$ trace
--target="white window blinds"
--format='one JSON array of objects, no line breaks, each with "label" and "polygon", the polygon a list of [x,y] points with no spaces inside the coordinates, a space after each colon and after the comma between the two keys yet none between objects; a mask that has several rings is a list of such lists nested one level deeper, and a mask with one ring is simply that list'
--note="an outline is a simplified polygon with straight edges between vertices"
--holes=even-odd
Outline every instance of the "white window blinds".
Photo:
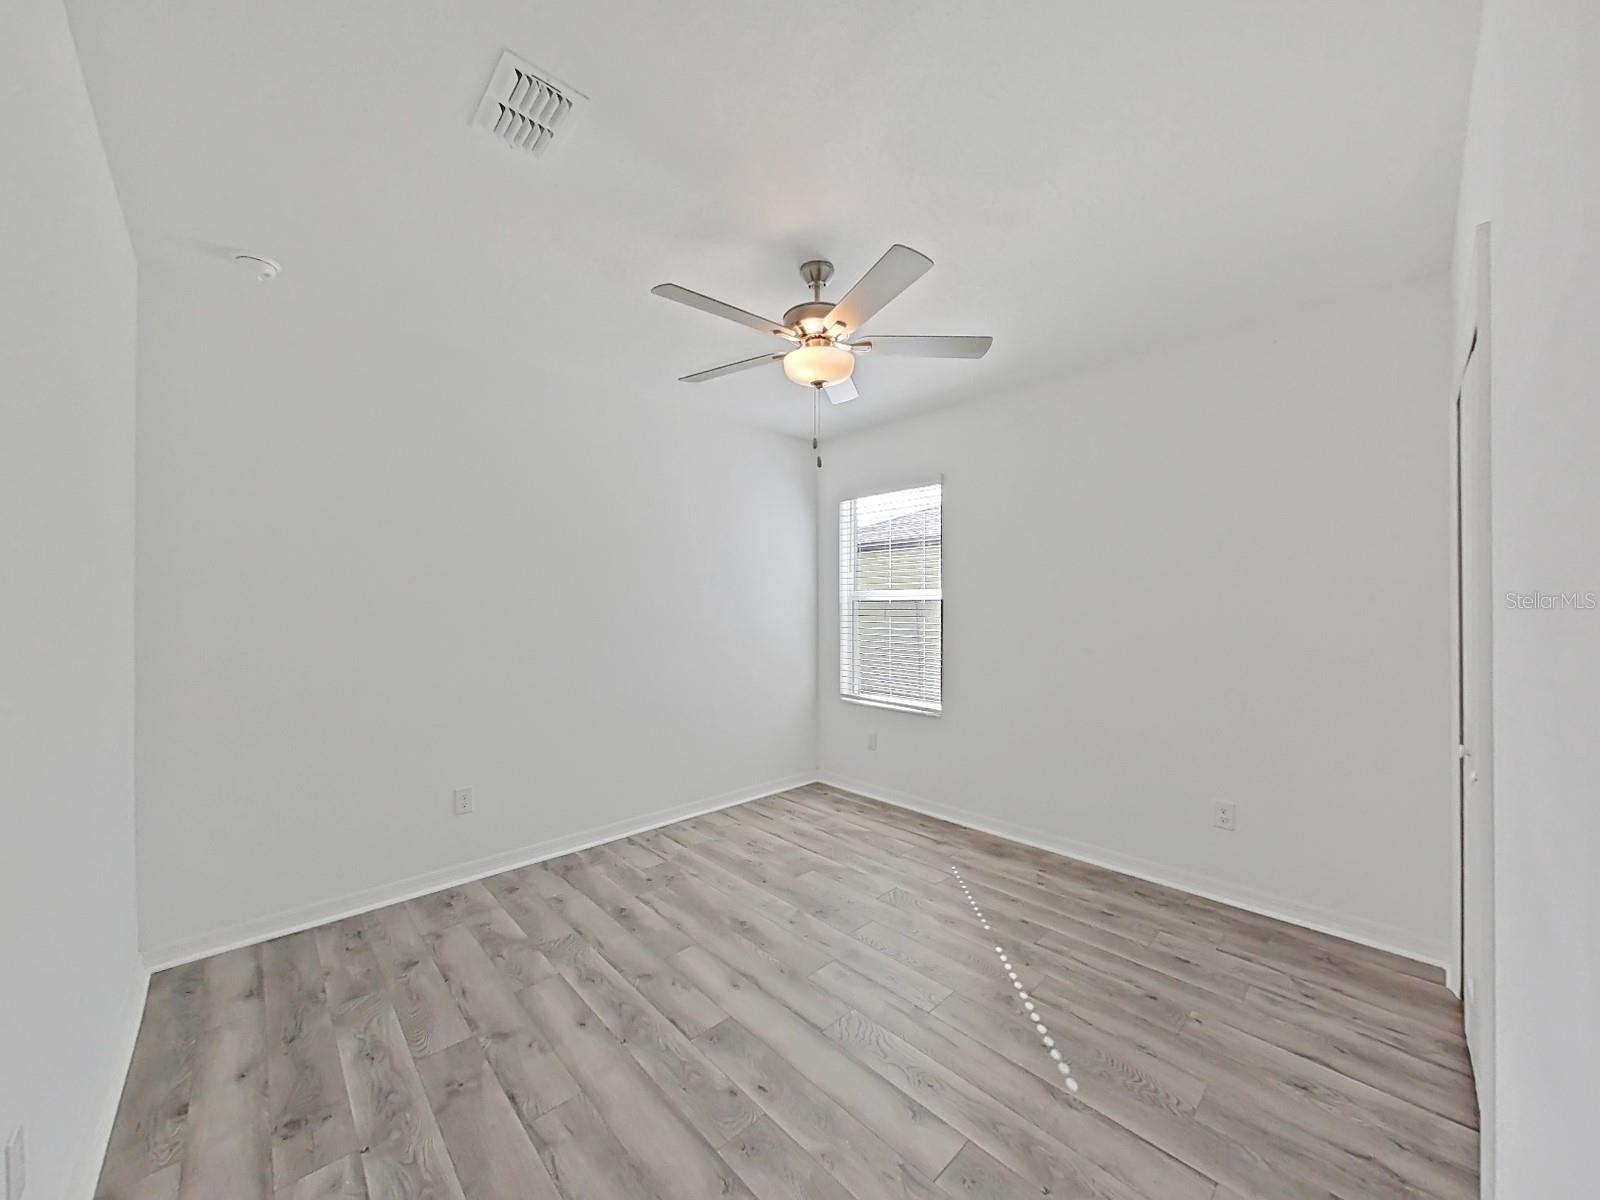
[{"label": "white window blinds", "polygon": [[942,483],[847,500],[840,504],[840,689],[843,697],[933,712],[940,711],[942,700]]}]

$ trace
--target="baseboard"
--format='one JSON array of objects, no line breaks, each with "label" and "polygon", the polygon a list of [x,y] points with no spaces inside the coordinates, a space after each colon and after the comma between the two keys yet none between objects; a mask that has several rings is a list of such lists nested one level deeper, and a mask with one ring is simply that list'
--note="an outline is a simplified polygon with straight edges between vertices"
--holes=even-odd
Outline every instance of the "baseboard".
[{"label": "baseboard", "polygon": [[1444,971],[1449,978],[1454,955],[1449,947],[1417,945],[1403,930],[1251,889],[1197,873],[1176,870],[1168,866],[1016,824],[995,819],[884,788],[825,774],[817,782],[895,806],[1195,895],[1227,905],[1405,957]]},{"label": "baseboard", "polygon": [[94,1196],[106,1149],[109,1144],[122,1093],[131,1065],[147,996],[150,972],[141,958],[135,955],[128,996],[124,1005],[113,1075],[109,1091],[97,1110],[96,1123],[86,1144],[86,1152],[73,1177],[69,1196],[89,1200]]},{"label": "baseboard", "polygon": [[[152,972],[333,921],[518,867],[528,865],[746,802],[815,781],[922,814],[1186,892],[1261,915],[1407,957],[1454,974],[1454,954],[1449,947],[1417,946],[1402,930],[1276,896],[1057,835],[835,775],[807,772],[474,860],[145,949],[144,960]],[[144,997],[132,1018],[135,1032]]]},{"label": "baseboard", "polygon": [[459,863],[386,884],[288,910],[146,949],[144,957],[152,972],[285,935],[505,871],[549,859],[754,800],[814,781],[815,772],[807,772],[578,832],[463,863]]}]

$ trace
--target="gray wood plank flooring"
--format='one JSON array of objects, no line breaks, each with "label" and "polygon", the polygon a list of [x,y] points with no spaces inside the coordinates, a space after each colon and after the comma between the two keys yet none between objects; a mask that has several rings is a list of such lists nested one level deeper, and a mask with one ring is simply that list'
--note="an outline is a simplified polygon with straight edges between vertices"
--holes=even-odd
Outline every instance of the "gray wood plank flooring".
[{"label": "gray wood plank flooring", "polygon": [[[1459,1008],[1434,968],[814,784],[164,972],[155,976],[99,1184],[98,1200],[640,1200],[690,1198],[886,1200],[1060,1196],[1121,1200],[1269,1200],[1476,1197],[1477,1115]],[[1081,1087],[1069,1094],[994,954],[999,943]],[[957,864],[993,929],[985,933],[948,872]]]}]

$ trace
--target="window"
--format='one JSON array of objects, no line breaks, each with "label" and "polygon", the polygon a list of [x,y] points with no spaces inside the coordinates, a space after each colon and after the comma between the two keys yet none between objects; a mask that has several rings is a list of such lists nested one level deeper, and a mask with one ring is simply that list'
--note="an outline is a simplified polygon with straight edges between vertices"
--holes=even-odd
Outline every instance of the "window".
[{"label": "window", "polygon": [[840,504],[840,693],[846,699],[933,713],[942,707],[942,482],[925,486],[847,500]]}]

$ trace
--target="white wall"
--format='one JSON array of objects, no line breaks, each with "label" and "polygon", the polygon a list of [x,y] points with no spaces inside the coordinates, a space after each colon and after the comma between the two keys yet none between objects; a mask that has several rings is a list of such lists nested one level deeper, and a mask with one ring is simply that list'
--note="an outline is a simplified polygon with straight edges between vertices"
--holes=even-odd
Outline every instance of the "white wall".
[{"label": "white wall", "polygon": [[[618,404],[557,372],[561,349],[529,343],[520,359],[487,347],[452,347],[360,324],[359,315],[296,309],[285,291],[232,276],[145,272],[141,280],[139,589],[140,855],[144,946],[155,962],[376,902],[531,851],[637,823],[673,808],[746,794],[813,773],[813,466],[800,441],[696,420],[670,395],[657,407]],[[475,786],[478,812],[452,816],[450,789]]]},{"label": "white wall", "polygon": [[[1486,0],[1458,233],[1458,277],[1463,284],[1476,224],[1491,224],[1491,454],[1494,592],[1600,590],[1600,353],[1600,89],[1600,12],[1590,0]],[[1493,1193],[1503,1200],[1587,1198],[1595,1192],[1592,1147],[1600,1072],[1600,896],[1596,865],[1600,858],[1600,738],[1600,612],[1499,609],[1495,613],[1493,680],[1496,824],[1496,1037]],[[1470,326],[1459,320],[1458,344]]]},{"label": "white wall", "polygon": [[8,0],[0,9],[0,320],[0,976],[0,1139],[26,1123],[29,1198],[85,1197],[90,1193],[110,1112],[126,1066],[144,980],[136,952],[134,858],[134,567],[135,265],[60,0]]},{"label": "white wall", "polygon": [[[823,775],[890,798],[910,799],[996,829],[1443,962],[1453,957],[1453,680],[1447,286],[1442,277],[1221,338],[1172,347],[1020,396],[963,406],[828,444],[819,508],[819,731]],[[837,699],[837,501],[843,497],[922,482],[943,473],[946,490],[945,710],[937,719],[854,706]],[[1212,802],[1237,801],[1239,826],[1231,835],[1212,828]]]}]

